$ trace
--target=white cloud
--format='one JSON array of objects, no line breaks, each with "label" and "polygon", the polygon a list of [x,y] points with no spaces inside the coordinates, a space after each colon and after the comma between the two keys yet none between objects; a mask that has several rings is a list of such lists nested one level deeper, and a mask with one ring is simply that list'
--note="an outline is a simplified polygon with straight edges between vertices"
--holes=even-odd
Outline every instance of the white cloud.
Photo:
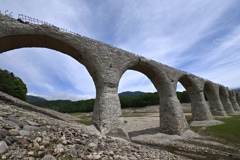
[{"label": "white cloud", "polygon": [[43,98],[47,100],[59,100],[59,99],[63,100],[67,100],[76,101],[90,99],[95,98],[95,95],[89,95],[83,94],[85,95],[71,93],[67,92],[60,92],[47,95],[45,94],[37,94],[33,92],[31,92],[27,94],[30,95],[35,96]]}]

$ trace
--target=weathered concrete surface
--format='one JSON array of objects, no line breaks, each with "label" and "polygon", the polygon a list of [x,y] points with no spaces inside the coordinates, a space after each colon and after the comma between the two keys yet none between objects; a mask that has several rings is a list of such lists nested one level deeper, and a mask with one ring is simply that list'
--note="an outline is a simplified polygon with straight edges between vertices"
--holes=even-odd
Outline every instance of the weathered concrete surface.
[{"label": "weathered concrete surface", "polygon": [[[46,25],[23,24],[12,18],[0,14],[0,53],[19,48],[30,47],[42,47],[52,49],[61,52],[70,56],[86,67],[94,82],[96,89],[96,98],[92,120],[97,129],[103,134],[119,134],[119,136],[127,136],[127,133],[123,130],[124,122],[122,116],[120,103],[118,95],[118,88],[119,82],[122,76],[126,71],[131,69],[142,73],[148,77],[157,89],[160,100],[160,132],[171,134],[176,134],[181,135],[188,127],[187,123],[182,111],[181,106],[176,94],[176,87],[178,82],[181,82],[188,92],[192,102],[192,107],[193,119],[198,121],[214,119],[204,98],[204,87],[206,80],[192,74],[187,73],[148,59],[108,45],[101,42],[84,37],[79,35],[63,32],[57,27]],[[209,91],[213,92],[208,97],[213,98],[211,102],[212,108],[216,108],[216,113],[225,115],[221,108],[218,96],[214,94],[218,92],[217,87],[213,87],[214,89]],[[227,113],[232,113],[233,111],[228,95],[224,93],[221,97],[221,101]],[[205,90],[208,91],[209,87]]]},{"label": "weathered concrete surface", "polygon": [[240,111],[240,108],[237,102],[236,97],[236,92],[231,90],[230,92],[229,90],[229,97],[230,101],[232,104],[233,109],[236,111]]},{"label": "weathered concrete surface", "polygon": [[206,95],[208,99],[210,107],[210,112],[211,110],[212,115],[217,116],[227,116],[227,115],[221,102],[219,94],[219,86],[216,84],[210,81],[206,81],[205,85],[204,86],[204,92]]},{"label": "weathered concrete surface", "polygon": [[179,78],[179,82],[183,85],[189,94],[191,101],[192,117],[194,121],[212,120],[213,118],[207,103],[204,96],[204,88],[205,80],[201,78],[190,74],[186,74]]},{"label": "weathered concrete surface", "polygon": [[220,98],[222,103],[225,110],[228,115],[231,115],[235,113],[233,109],[232,105],[229,99],[229,92],[228,88],[224,87],[225,86],[220,86],[219,91]]},{"label": "weathered concrete surface", "polygon": [[238,92],[236,92],[236,97],[239,107],[240,105],[240,93]]}]

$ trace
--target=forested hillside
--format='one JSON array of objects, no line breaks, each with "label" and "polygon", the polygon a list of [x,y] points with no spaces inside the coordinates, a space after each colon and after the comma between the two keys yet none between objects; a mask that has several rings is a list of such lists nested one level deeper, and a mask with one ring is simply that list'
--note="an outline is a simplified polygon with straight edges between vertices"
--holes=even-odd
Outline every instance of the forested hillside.
[{"label": "forested hillside", "polygon": [[0,68],[0,91],[4,92],[12,96],[20,99],[25,101],[27,92],[27,88],[25,83],[18,77],[16,77],[13,73],[6,70],[1,70]]},{"label": "forested hillside", "polygon": [[[69,100],[59,100],[49,101],[43,98],[36,97],[32,96],[28,96],[27,101],[27,102],[32,104],[38,106],[55,110],[63,113],[84,112],[89,112],[93,111],[94,104],[95,100],[93,99],[77,101],[74,102]],[[131,108],[138,107],[143,107],[151,105],[158,105],[159,103],[159,98],[157,93],[152,93],[136,92],[140,95],[133,96],[135,92],[134,91],[132,95],[129,91],[125,94],[126,92],[123,94],[119,94],[120,96],[119,96],[122,108],[128,108],[133,107]],[[182,92],[177,92],[177,95],[181,103],[189,103],[190,99],[186,91]],[[123,95],[124,95],[126,96],[121,96]]]},{"label": "forested hillside", "polygon": [[138,96],[142,94],[145,94],[145,92],[135,91],[136,92],[127,91],[125,92],[119,93],[119,96],[132,97]]}]

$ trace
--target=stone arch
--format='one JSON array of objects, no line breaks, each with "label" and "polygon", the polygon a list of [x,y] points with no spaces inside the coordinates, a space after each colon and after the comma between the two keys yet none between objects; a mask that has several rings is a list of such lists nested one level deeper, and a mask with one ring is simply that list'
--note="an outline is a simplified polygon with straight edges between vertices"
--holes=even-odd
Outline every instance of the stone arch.
[{"label": "stone arch", "polygon": [[228,89],[223,86],[219,86],[219,91],[220,99],[224,108],[225,112],[229,115],[234,114],[234,111],[231,103],[229,99],[229,94]]},{"label": "stone arch", "polygon": [[213,118],[208,106],[204,97],[203,88],[203,82],[200,78],[190,74],[184,74],[184,73],[180,76],[179,76],[178,80],[184,87],[187,91],[191,100],[191,104],[192,116],[193,121],[198,121],[209,120],[213,119]]},{"label": "stone arch", "polygon": [[76,60],[85,66],[90,73],[91,75],[91,71],[96,70],[96,66],[94,69],[93,66],[94,66],[91,61],[88,61],[83,59],[83,55],[86,54],[86,50],[77,48],[67,42],[67,40],[63,39],[59,39],[55,37],[47,35],[33,34],[16,34],[14,35],[7,36],[3,37],[0,37],[0,53],[16,49],[25,48],[37,47],[38,48],[46,48],[61,52],[62,53],[68,55]]},{"label": "stone arch", "polygon": [[204,85],[204,92],[206,95],[208,99],[210,107],[210,112],[211,110],[212,115],[219,116],[226,116],[226,112],[225,112],[222,104],[220,100],[219,94],[219,90],[218,86],[217,86],[213,83],[209,81],[206,81]]},{"label": "stone arch", "polygon": [[166,70],[166,66],[163,65],[154,61],[146,59],[143,57],[139,57],[139,62],[136,64],[132,64],[131,66],[127,67],[123,73],[128,70],[134,70],[139,72],[143,74],[147,77],[148,77],[155,87],[159,95],[160,103],[160,132],[170,134],[176,134],[181,135],[188,127],[187,123],[182,111],[181,106],[177,98],[175,90],[175,86],[172,80],[165,74]]},{"label": "stone arch", "polygon": [[[78,45],[77,47],[72,45],[65,39],[59,39],[55,37],[50,35],[30,34],[13,34],[15,35],[3,36],[2,38],[0,34],[0,53],[8,51],[15,49],[24,48],[37,47],[42,48],[46,48],[58,51],[64,54],[68,55],[73,58],[86,67],[92,78],[96,89],[96,98],[94,108],[96,108],[96,106],[102,106],[106,104],[102,103],[102,101],[103,101],[101,97],[101,91],[102,87],[97,87],[100,86],[99,81],[103,81],[101,79],[101,74],[96,72],[102,67],[97,65],[96,60],[94,63],[94,58],[89,56],[91,53],[89,51],[84,45],[80,46]],[[101,127],[99,127],[97,123],[96,126],[100,131]],[[88,55],[86,57],[86,54],[90,54]]]},{"label": "stone arch", "polygon": [[236,92],[232,90],[230,90],[229,93],[229,97],[230,101],[232,104],[233,109],[238,112],[239,110],[240,112],[240,108],[237,102],[236,96]]}]

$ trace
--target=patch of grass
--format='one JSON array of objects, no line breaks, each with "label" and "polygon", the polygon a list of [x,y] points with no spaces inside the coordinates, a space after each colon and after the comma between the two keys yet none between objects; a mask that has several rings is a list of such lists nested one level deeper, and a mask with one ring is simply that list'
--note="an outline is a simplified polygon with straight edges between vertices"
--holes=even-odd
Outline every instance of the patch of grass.
[{"label": "patch of grass", "polygon": [[77,122],[83,124],[87,125],[91,125],[92,123],[90,113],[78,112],[76,113],[71,113],[71,115],[72,115],[79,119],[78,121],[77,119]]},{"label": "patch of grass", "polygon": [[[224,122],[223,124],[212,126],[207,127],[203,130],[201,130],[201,134],[206,135],[207,135],[224,139],[227,141],[238,144],[240,144],[240,115],[236,115],[229,118],[219,118],[220,121]],[[202,127],[191,127],[191,129],[195,131],[199,131]]]},{"label": "patch of grass", "polygon": [[187,121],[188,122],[192,120],[192,115],[185,115],[185,117]]},{"label": "patch of grass", "polygon": [[197,133],[205,127],[202,126],[191,126],[191,128],[190,126],[191,130]]},{"label": "patch of grass", "polygon": [[76,122],[81,123],[79,124],[89,125],[87,126],[91,125],[92,125],[92,124],[91,120],[77,120]]}]

